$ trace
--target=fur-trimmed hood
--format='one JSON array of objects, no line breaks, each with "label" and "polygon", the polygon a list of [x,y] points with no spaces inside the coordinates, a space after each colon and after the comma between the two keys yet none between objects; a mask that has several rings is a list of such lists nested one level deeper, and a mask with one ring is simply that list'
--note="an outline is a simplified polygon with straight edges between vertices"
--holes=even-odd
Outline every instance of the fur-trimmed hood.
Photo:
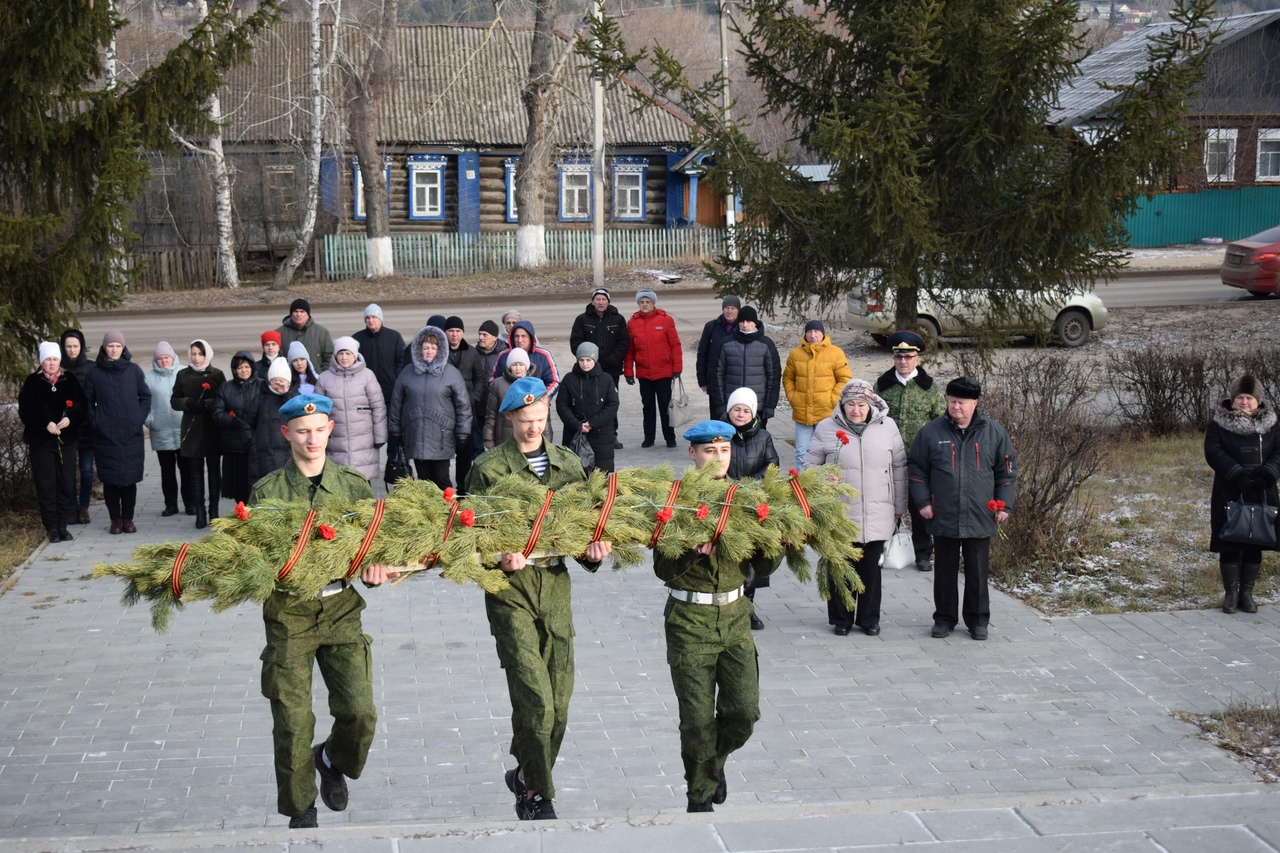
[{"label": "fur-trimmed hood", "polygon": [[1260,403],[1258,408],[1251,413],[1231,408],[1231,400],[1222,400],[1218,410],[1214,417],[1214,422],[1227,431],[1239,435],[1261,435],[1267,433],[1275,426],[1277,419],[1274,411],[1265,403]]},{"label": "fur-trimmed hood", "polygon": [[[449,361],[449,354],[450,350],[447,336],[443,330],[437,327],[428,325],[419,330],[415,335],[410,346],[410,353],[415,373],[420,375],[428,373],[435,376],[441,375]],[[437,342],[437,353],[434,359],[429,363],[425,362],[422,356],[422,345],[428,335],[433,336]]]}]

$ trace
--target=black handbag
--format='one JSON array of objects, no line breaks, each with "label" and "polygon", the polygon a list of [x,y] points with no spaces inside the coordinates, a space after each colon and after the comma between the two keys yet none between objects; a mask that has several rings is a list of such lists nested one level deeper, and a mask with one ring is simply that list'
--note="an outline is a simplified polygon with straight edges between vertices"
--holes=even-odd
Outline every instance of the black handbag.
[{"label": "black handbag", "polygon": [[1225,542],[1263,547],[1273,547],[1277,544],[1276,525],[1278,508],[1267,503],[1265,495],[1261,504],[1244,502],[1242,493],[1240,501],[1229,501],[1226,506],[1226,520],[1219,534],[1219,539]]},{"label": "black handbag", "polygon": [[584,470],[589,473],[595,466],[595,453],[589,442],[586,434],[579,431],[573,435],[568,444],[569,449],[577,455]]},{"label": "black handbag", "polygon": [[412,479],[412,472],[400,441],[393,441],[388,448],[388,459],[384,469],[384,481],[389,491],[400,479]]}]

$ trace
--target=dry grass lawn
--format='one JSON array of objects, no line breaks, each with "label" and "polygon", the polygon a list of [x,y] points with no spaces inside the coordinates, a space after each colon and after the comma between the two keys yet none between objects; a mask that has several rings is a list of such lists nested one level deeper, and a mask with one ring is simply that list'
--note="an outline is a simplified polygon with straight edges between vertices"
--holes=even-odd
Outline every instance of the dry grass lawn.
[{"label": "dry grass lawn", "polygon": [[0,515],[0,588],[3,588],[17,567],[23,563],[44,538],[44,533],[38,515],[5,513]]},{"label": "dry grass lawn", "polygon": [[1224,711],[1212,714],[1177,714],[1181,719],[1199,726],[1205,739],[1219,747],[1235,754],[1265,782],[1280,782],[1280,697],[1272,696],[1262,700],[1243,700],[1230,704]]}]

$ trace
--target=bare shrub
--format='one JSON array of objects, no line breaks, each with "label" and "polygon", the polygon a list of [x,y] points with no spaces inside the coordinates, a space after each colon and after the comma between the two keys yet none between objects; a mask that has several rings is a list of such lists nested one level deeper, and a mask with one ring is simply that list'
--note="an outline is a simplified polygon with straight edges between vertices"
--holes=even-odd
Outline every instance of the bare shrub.
[{"label": "bare shrub", "polygon": [[981,410],[1005,426],[1017,453],[1017,503],[992,550],[992,574],[1010,587],[1037,567],[1060,566],[1079,554],[1082,542],[1078,534],[1092,523],[1093,508],[1082,499],[1080,487],[1102,467],[1107,454],[1108,436],[1099,423],[1091,368],[1062,354],[1034,351],[1020,356],[998,367],[961,363],[966,374],[978,378],[983,388]]},{"label": "bare shrub", "polygon": [[19,418],[16,405],[11,404],[0,407],[0,506],[11,512],[21,512],[34,511],[37,507],[27,444],[22,439],[23,427]]}]

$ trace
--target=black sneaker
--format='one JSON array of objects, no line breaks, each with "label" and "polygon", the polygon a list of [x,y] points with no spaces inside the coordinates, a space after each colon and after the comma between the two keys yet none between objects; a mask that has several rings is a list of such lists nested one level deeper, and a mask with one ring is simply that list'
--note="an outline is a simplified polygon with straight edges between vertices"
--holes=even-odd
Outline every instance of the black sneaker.
[{"label": "black sneaker", "polygon": [[544,798],[541,794],[535,793],[532,798],[522,796],[515,806],[517,817],[521,820],[547,820],[558,819],[552,800]]},{"label": "black sneaker", "polygon": [[335,767],[326,767],[322,754],[326,743],[321,742],[313,747],[314,763],[320,778],[320,791],[321,797],[327,808],[333,811],[342,811],[347,808],[349,796],[346,780],[342,773]]},{"label": "black sneaker", "polygon": [[520,768],[518,764],[516,767],[511,770],[507,771],[504,778],[508,789],[516,796],[518,800],[522,800],[526,798],[527,788],[524,782],[520,777]]},{"label": "black sneaker", "polygon": [[688,813],[709,812],[715,812],[711,798],[704,802],[688,801],[686,812]]},{"label": "black sneaker", "polygon": [[718,785],[710,801],[715,804],[723,804],[727,798],[727,779],[723,767],[720,772]]},{"label": "black sneaker", "polygon": [[306,828],[318,828],[318,817],[316,807],[313,802],[302,815],[291,817],[289,825],[289,829]]},{"label": "black sneaker", "polygon": [[951,633],[952,628],[944,623],[939,622],[935,622],[931,632],[931,637],[936,638],[946,638]]}]

